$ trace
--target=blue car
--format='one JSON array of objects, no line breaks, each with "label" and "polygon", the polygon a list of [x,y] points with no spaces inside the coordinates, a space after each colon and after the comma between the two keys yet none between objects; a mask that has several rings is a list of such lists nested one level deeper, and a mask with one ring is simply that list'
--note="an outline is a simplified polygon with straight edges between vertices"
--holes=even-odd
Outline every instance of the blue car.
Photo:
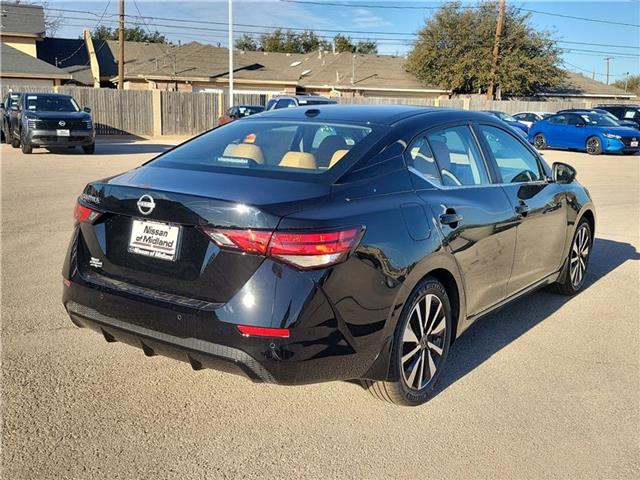
[{"label": "blue car", "polygon": [[529,127],[519,121],[511,115],[504,112],[496,111],[483,111],[498,118],[509,125],[526,138],[529,130]]},{"label": "blue car", "polygon": [[534,124],[530,130],[528,136],[529,141],[538,149],[553,148],[585,151],[593,156],[603,153],[616,153],[633,154],[640,151],[640,131],[634,128],[621,126],[609,117],[594,112],[568,112],[554,115]]}]

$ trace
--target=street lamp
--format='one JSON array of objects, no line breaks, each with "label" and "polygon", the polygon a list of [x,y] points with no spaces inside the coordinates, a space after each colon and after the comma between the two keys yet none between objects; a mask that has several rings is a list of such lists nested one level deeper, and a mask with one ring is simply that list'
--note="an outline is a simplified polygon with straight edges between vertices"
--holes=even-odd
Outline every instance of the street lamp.
[{"label": "street lamp", "polygon": [[234,103],[233,97],[234,93],[233,82],[234,82],[233,75],[233,21],[232,4],[232,0],[228,0],[228,50],[229,70],[228,74],[229,88],[229,107],[233,107]]}]

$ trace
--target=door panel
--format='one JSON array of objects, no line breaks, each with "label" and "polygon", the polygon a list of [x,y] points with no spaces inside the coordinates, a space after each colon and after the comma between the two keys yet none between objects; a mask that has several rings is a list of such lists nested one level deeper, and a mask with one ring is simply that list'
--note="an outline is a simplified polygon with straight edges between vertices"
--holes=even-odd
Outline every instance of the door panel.
[{"label": "door panel", "polygon": [[445,214],[456,214],[463,218],[456,224],[444,225],[440,223],[439,227],[451,252],[454,256],[464,279],[467,310],[469,316],[479,313],[504,299],[507,293],[507,286],[511,271],[515,249],[516,233],[513,210],[504,191],[499,186],[483,186],[421,191],[417,192],[431,208],[436,219]]},{"label": "door panel", "polygon": [[454,257],[462,274],[468,316],[479,313],[504,299],[512,265],[515,248],[516,233],[513,210],[505,193],[500,187],[490,183],[490,175],[475,137],[467,125],[458,125],[430,131],[419,137],[407,148],[406,160],[412,173],[417,193],[430,207],[443,236],[445,245]]},{"label": "door panel", "polygon": [[480,136],[487,153],[495,163],[502,182],[502,188],[509,199],[517,226],[517,239],[513,267],[507,289],[507,295],[517,292],[559,269],[567,232],[567,225],[565,189],[560,185],[548,182],[537,156],[529,147],[509,132],[496,126],[478,125]]}]

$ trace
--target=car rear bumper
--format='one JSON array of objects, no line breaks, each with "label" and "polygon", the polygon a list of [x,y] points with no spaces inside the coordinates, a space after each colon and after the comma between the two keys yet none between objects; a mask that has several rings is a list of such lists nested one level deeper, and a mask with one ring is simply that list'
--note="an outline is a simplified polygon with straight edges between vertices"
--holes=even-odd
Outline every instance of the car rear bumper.
[{"label": "car rear bumper", "polygon": [[[326,295],[319,286],[312,281],[301,299],[288,299],[290,306],[301,301],[302,309],[296,313],[294,308],[290,313],[289,338],[247,337],[239,333],[238,325],[256,325],[255,321],[245,316],[240,306],[232,301],[225,304],[190,303],[174,298],[165,298],[159,291],[156,298],[149,292],[139,292],[140,287],[124,288],[112,288],[105,284],[97,284],[77,271],[71,280],[64,288],[63,303],[73,323],[78,326],[89,328],[99,333],[108,341],[118,341],[140,348],[147,356],[162,355],[190,363],[194,369],[209,368],[243,375],[254,381],[290,385],[359,378],[372,378],[368,373],[382,349],[382,342],[374,341],[357,345],[342,322],[337,319]],[[269,312],[278,308],[275,300],[270,304],[263,305],[264,310]]]},{"label": "car rear bumper", "polygon": [[48,147],[58,146],[62,147],[69,146],[77,146],[90,145],[95,142],[95,130],[70,130],[70,136],[58,136],[56,130],[48,130],[32,129],[27,132],[26,140],[31,146]]}]

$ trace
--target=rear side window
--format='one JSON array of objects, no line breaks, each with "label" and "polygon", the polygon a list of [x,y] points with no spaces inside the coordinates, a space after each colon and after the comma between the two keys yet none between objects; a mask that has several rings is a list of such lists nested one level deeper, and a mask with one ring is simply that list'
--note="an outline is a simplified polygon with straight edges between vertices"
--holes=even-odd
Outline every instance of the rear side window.
[{"label": "rear side window", "polygon": [[481,185],[490,183],[488,175],[479,148],[468,126],[458,126],[427,133],[427,140],[437,162],[442,182],[446,186]]},{"label": "rear side window", "polygon": [[427,136],[421,136],[412,143],[407,150],[408,152],[408,164],[417,172],[429,181],[438,185],[442,185],[442,181],[439,173],[439,169],[426,137]]},{"label": "rear side window", "polygon": [[297,106],[295,101],[291,99],[280,99],[282,100],[278,100],[274,108],[277,109],[288,108]]},{"label": "rear side window", "polygon": [[504,130],[491,126],[481,125],[479,128],[490,149],[496,162],[504,183],[520,183],[543,180],[537,159],[533,153],[518,140]]},{"label": "rear side window", "polygon": [[553,124],[565,124],[567,123],[566,116],[564,115],[557,115],[549,118],[549,122]]},{"label": "rear side window", "polygon": [[152,161],[150,165],[190,169],[203,169],[234,168],[276,173],[281,172],[298,172],[302,174],[323,173],[335,166],[354,149],[367,149],[383,133],[384,127],[304,121],[278,121],[256,120],[248,117],[239,122],[234,122],[213,130],[184,144]]}]

